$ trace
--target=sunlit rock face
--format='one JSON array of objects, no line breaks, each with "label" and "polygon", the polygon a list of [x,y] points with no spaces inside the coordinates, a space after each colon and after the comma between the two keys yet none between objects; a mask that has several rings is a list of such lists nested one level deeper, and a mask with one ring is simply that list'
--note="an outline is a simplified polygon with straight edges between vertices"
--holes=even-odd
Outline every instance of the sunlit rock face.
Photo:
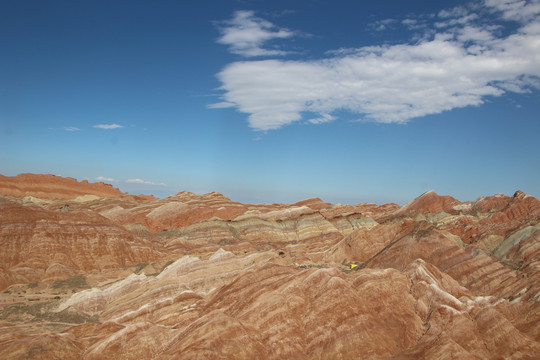
[{"label": "sunlit rock face", "polygon": [[401,208],[395,204],[330,205],[317,197],[292,204],[241,204],[218,193],[199,195],[184,191],[165,199],[125,194],[104,184],[91,184],[61,177],[26,174],[11,178],[0,176],[0,359],[347,359],[537,359],[540,352],[540,201],[519,191],[512,196],[498,194],[464,202],[428,191]]},{"label": "sunlit rock face", "polygon": [[101,182],[95,183],[90,183],[86,181],[79,182],[75,179],[52,175],[21,174],[14,177],[7,177],[0,174],[0,194],[7,196],[11,196],[21,198],[28,196],[46,200],[63,200],[74,199],[78,197],[83,200],[87,199],[107,197],[118,197],[124,194],[112,185]]},{"label": "sunlit rock face", "polygon": [[4,198],[0,198],[1,225],[0,230],[0,261],[3,272],[7,278],[0,280],[0,286],[3,290],[7,285],[17,282],[52,281],[62,279],[70,275],[81,274],[93,271],[102,271],[110,269],[120,269],[144,261],[154,261],[164,257],[159,246],[137,237],[129,231],[94,212],[79,210],[65,211],[67,205],[60,206],[55,210],[46,209],[31,203],[22,203]]}]

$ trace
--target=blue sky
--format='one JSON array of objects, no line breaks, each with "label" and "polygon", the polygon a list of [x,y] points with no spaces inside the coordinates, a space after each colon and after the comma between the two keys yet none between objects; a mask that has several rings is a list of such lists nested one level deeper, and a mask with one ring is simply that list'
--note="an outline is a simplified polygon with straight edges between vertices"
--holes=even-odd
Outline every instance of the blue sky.
[{"label": "blue sky", "polygon": [[0,173],[12,176],[23,172],[48,173],[110,183],[124,191],[165,196],[184,190],[202,193],[217,191],[241,202],[294,202],[314,195],[332,203],[395,202],[402,204],[430,189],[465,200],[498,193],[512,194],[517,188],[540,198],[540,1],[509,0],[461,1],[346,1],[342,0],[286,1],[267,0],[135,1],[20,1],[0,2]]}]

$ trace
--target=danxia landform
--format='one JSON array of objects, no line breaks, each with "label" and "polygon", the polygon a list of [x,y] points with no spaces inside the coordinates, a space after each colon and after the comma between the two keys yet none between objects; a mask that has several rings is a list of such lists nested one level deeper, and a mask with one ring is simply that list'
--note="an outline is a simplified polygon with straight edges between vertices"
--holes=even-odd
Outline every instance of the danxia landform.
[{"label": "danxia landform", "polygon": [[415,359],[539,359],[540,346],[540,201],[520,191],[510,195],[497,194],[465,202],[429,191],[403,206],[395,204],[331,204],[315,197],[292,204],[242,204],[216,192],[200,195],[186,191],[164,198],[124,193],[110,185],[50,175],[23,174],[13,177],[0,176],[0,359]]}]

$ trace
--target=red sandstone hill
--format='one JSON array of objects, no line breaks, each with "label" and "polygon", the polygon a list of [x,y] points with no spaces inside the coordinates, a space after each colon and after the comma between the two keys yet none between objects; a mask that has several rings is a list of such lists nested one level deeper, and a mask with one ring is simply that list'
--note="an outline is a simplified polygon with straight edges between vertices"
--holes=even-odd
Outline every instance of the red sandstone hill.
[{"label": "red sandstone hill", "polygon": [[118,189],[109,184],[106,184],[102,182],[90,183],[86,180],[79,182],[76,179],[51,175],[21,174],[14,177],[7,177],[0,174],[0,195],[18,197],[33,196],[41,199],[56,200],[65,200],[74,198],[85,195],[92,195],[100,197],[117,197],[124,194]]},{"label": "red sandstone hill", "polygon": [[200,195],[184,191],[165,199],[131,196],[104,184],[92,184],[59,177],[27,174],[12,178],[0,177],[0,336],[0,358],[5,359],[320,359],[327,358],[356,359],[537,359],[540,352],[540,201],[519,191],[512,196],[498,194],[464,202],[428,191],[401,208],[395,204],[334,205],[315,198],[291,204],[254,205],[235,202],[218,193]]}]

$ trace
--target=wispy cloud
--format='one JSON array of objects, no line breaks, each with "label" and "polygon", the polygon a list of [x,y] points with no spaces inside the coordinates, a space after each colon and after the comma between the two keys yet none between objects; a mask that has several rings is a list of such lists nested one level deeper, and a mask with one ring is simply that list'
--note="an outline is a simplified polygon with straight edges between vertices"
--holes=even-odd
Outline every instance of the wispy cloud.
[{"label": "wispy cloud", "polygon": [[126,180],[127,183],[131,183],[147,185],[162,186],[168,186],[164,183],[157,183],[140,179],[130,179]]},{"label": "wispy cloud", "polygon": [[117,182],[117,180],[113,178],[104,177],[102,176],[97,176],[99,177],[94,178],[99,181],[110,182]]},{"label": "wispy cloud", "polygon": [[163,186],[167,186],[167,184],[163,183],[158,183],[144,180],[136,178],[136,179],[121,180],[109,177],[99,176],[94,179],[96,180],[104,182],[115,183],[120,183],[139,184],[144,185]]},{"label": "wispy cloud", "polygon": [[[248,115],[249,127],[262,131],[276,129],[306,117],[308,122],[317,123],[333,120],[335,111],[348,110],[362,119],[385,123],[404,123],[414,118],[462,107],[482,105],[489,97],[500,96],[509,91],[522,92],[539,87],[540,61],[540,1],[502,0],[486,0],[483,6],[474,5],[445,10],[432,17],[422,39],[400,44],[342,49],[329,54],[328,58],[319,60],[291,61],[276,59],[237,62],[227,65],[217,76],[222,84],[223,95],[221,101],[209,107],[220,108],[232,107]],[[249,53],[249,49],[259,49],[266,38],[261,35],[253,35],[253,41],[241,40],[243,35],[236,36],[234,30],[243,33],[245,28],[231,26],[231,38],[221,37],[220,42],[230,44],[233,51]],[[235,22],[249,22],[253,17],[252,11],[235,14]],[[254,26],[263,32],[279,33],[279,29],[268,31],[264,21],[258,18]],[[292,35],[286,30],[282,36],[275,35],[268,38],[284,38]],[[404,26],[417,26],[410,16]],[[504,33],[500,26],[507,26]]]},{"label": "wispy cloud", "polygon": [[387,19],[379,20],[369,25],[370,28],[375,31],[382,31],[386,30],[390,28],[396,23],[397,23],[397,20],[389,18]]},{"label": "wispy cloud", "polygon": [[320,117],[316,118],[309,119],[308,122],[314,124],[319,124],[323,123],[330,122],[336,119],[337,118],[329,114],[323,113],[322,113]]},{"label": "wispy cloud", "polygon": [[235,105],[234,103],[228,102],[218,102],[220,103],[209,104],[208,107],[209,108],[217,109],[224,108],[234,107]]},{"label": "wispy cloud", "polygon": [[280,28],[268,21],[255,16],[254,11],[236,11],[234,15],[233,19],[221,23],[220,29],[221,35],[217,42],[229,46],[229,50],[233,53],[248,57],[263,56],[285,55],[287,52],[278,48],[270,49],[263,47],[264,43],[274,39],[284,39],[292,36],[296,33],[287,29]]},{"label": "wispy cloud", "polygon": [[105,129],[106,130],[116,129],[123,128],[124,126],[116,124],[96,124],[98,125],[94,125],[93,128]]},{"label": "wispy cloud", "polygon": [[417,19],[411,18],[407,18],[401,21],[402,25],[411,30],[414,30],[421,29],[425,26]]},{"label": "wispy cloud", "polygon": [[67,127],[56,128],[52,127],[48,127],[49,130],[53,130],[56,131],[60,130],[64,131],[73,132],[80,131],[81,129],[76,127],[70,126],[65,126]]}]

